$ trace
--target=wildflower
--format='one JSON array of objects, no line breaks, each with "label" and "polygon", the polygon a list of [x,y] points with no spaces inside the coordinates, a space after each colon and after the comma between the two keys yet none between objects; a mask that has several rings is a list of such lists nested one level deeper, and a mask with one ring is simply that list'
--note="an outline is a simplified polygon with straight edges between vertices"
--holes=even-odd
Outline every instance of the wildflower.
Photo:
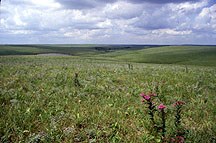
[{"label": "wildflower", "polygon": [[150,101],[151,96],[149,95],[147,95],[143,93],[141,93],[140,96],[144,98],[142,99],[146,99],[144,100],[141,101],[144,102],[146,100],[146,101]]},{"label": "wildflower", "polygon": [[162,124],[161,128],[162,126],[162,139],[166,138],[165,137],[166,129],[166,121],[164,108],[165,110],[166,106],[161,103],[158,107],[159,110],[161,110],[161,114]]},{"label": "wildflower", "polygon": [[162,104],[161,103],[158,107],[159,110],[162,110],[166,108],[166,106]]},{"label": "wildflower", "polygon": [[146,95],[143,93],[141,93],[140,96],[143,97]]},{"label": "wildflower", "polygon": [[143,98],[147,101],[148,101],[152,98],[148,95],[145,95]]}]

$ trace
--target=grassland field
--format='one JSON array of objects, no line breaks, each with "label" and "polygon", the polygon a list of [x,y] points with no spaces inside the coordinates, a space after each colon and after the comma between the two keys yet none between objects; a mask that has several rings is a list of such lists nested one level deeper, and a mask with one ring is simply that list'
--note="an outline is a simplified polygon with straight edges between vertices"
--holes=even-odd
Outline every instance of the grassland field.
[{"label": "grassland field", "polygon": [[[166,115],[167,137],[171,137],[175,131],[173,103],[178,100],[182,100],[186,103],[182,109],[182,124],[186,130],[185,139],[185,143],[212,143],[216,142],[216,127],[215,123],[216,115],[216,46],[148,46],[144,47],[140,46],[118,46],[84,45],[56,45],[34,46],[1,45],[0,51],[0,142],[4,143],[15,142],[79,142],[104,143],[108,142],[113,143],[123,142],[130,143],[139,143],[143,142],[148,143],[162,142],[159,134],[153,134],[150,129],[151,125],[146,107],[141,101],[139,94],[142,92],[148,93],[149,92],[157,93],[159,100],[156,104],[164,103],[167,107],[165,111]],[[58,53],[71,55],[73,56],[37,56],[43,53]],[[79,81],[79,87],[75,83],[75,79]],[[78,77],[74,78],[77,73]],[[156,119],[160,120],[157,115]]]},{"label": "grassland field", "polygon": [[0,45],[0,55],[34,55],[52,53],[72,55],[72,56],[87,57],[95,59],[108,60],[122,61],[140,63],[166,64],[192,65],[209,66],[216,66],[216,46],[179,46],[157,45]]}]

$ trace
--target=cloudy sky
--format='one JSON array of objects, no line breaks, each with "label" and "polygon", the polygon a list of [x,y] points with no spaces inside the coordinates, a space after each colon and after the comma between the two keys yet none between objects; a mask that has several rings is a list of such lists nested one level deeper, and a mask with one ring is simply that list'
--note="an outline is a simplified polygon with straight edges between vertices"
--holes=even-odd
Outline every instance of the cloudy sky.
[{"label": "cloudy sky", "polygon": [[46,43],[58,43],[62,44],[66,43],[83,44],[216,44],[216,0],[1,0],[0,13],[0,44],[26,44],[35,43],[39,44]]}]

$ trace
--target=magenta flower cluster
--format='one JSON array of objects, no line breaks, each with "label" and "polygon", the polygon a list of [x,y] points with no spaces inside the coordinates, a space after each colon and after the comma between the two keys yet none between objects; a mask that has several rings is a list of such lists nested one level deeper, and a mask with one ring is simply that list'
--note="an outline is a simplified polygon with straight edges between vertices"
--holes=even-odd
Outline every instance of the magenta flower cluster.
[{"label": "magenta flower cluster", "polygon": [[156,96],[156,94],[155,93],[151,93],[147,94],[141,93],[140,96],[143,97],[143,101],[142,99],[143,103],[146,99],[146,101],[150,101],[152,96]]},{"label": "magenta flower cluster", "polygon": [[[154,118],[155,118],[156,107],[156,103],[152,101],[154,101],[155,98],[156,102],[157,100],[158,99],[153,97],[157,97],[157,94],[153,93],[145,94],[146,93],[141,93],[140,95],[142,98],[142,102],[148,105],[147,107],[148,109],[148,113],[152,122],[153,128],[157,130],[155,131],[160,131],[162,136],[161,137],[161,138],[164,142],[166,139],[165,135],[166,131],[166,114],[165,109],[168,107],[162,103],[160,103],[157,107],[158,111],[160,111],[160,116],[161,120],[160,124],[157,123]],[[173,104],[176,109],[175,121],[175,125],[177,129],[177,131],[175,135],[175,137],[171,138],[170,142],[173,143],[184,143],[184,133],[180,131],[181,119],[181,114],[180,116],[181,111],[181,107],[186,103],[182,101],[177,101]],[[159,99],[158,101],[160,101]]]},{"label": "magenta flower cluster", "polygon": [[[144,94],[146,93],[141,93],[140,95],[143,99],[142,98],[142,102],[149,101],[151,101],[152,97],[154,97],[158,95],[154,93]],[[167,107],[165,105],[161,103],[158,107],[159,110],[163,110]]]},{"label": "magenta flower cluster", "polygon": [[158,106],[159,111],[160,110],[163,110],[167,107],[165,105],[161,104]]}]

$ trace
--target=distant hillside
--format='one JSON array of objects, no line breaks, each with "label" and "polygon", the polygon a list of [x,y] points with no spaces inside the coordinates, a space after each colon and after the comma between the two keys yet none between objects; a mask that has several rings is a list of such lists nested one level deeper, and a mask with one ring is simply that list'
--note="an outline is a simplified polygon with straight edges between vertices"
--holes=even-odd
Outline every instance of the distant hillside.
[{"label": "distant hillside", "polygon": [[147,63],[166,64],[180,64],[197,65],[212,66],[216,66],[216,46],[164,46],[166,47],[161,47],[144,49],[140,50],[132,51],[126,51],[111,53],[103,55],[103,57],[111,57],[114,59],[131,62]]},{"label": "distant hillside", "polygon": [[48,53],[59,53],[63,54],[78,55],[84,53],[92,52],[93,51],[89,45],[79,45],[79,47],[78,47],[74,45],[1,45],[0,48],[0,55],[32,55]]},{"label": "distant hillside", "polygon": [[157,47],[159,46],[157,45],[92,45],[82,44],[84,45],[78,44],[74,44],[56,45],[52,44],[54,45],[0,45],[0,55],[31,55],[49,53],[58,53],[72,55],[79,56],[83,55],[87,55],[91,56],[96,54],[100,54],[122,50],[138,50],[146,48]]},{"label": "distant hillside", "polygon": [[80,56],[90,58],[96,58],[100,60],[111,60],[131,62],[145,63],[166,64],[174,64],[193,65],[212,66],[216,66],[216,46],[201,46],[191,45],[177,46],[143,45],[84,45],[79,45],[73,44],[67,45],[68,44],[64,45],[0,45],[0,55],[32,55],[52,53],[57,54],[65,54],[75,56]]}]

